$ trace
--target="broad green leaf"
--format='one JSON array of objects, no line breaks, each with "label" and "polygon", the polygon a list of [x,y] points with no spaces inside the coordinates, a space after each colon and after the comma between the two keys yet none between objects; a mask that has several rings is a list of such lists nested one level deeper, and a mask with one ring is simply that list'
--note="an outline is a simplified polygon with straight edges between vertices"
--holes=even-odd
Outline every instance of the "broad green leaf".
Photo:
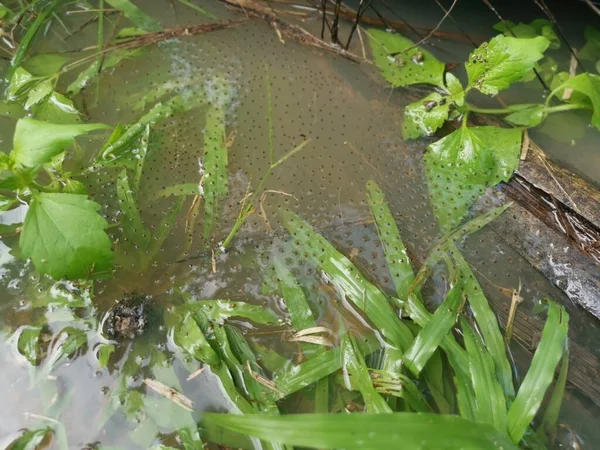
[{"label": "broad green leaf", "polygon": [[182,348],[199,361],[208,364],[212,367],[218,367],[220,364],[220,358],[210,345],[191,314],[187,313],[180,319],[179,323],[175,328],[173,336],[175,344]]},{"label": "broad green leaf", "polygon": [[193,183],[187,183],[183,184],[180,184],[169,186],[158,191],[154,195],[154,199],[158,199],[173,196],[203,195],[203,187],[201,184]]},{"label": "broad green leaf", "polygon": [[22,67],[36,77],[48,77],[57,74],[63,66],[74,58],[72,55],[61,53],[44,53],[35,55],[23,63]]},{"label": "broad green leaf", "polygon": [[54,91],[43,101],[32,108],[33,117],[38,120],[58,124],[74,124],[81,123],[81,117],[79,112],[75,107],[72,101],[64,95]]},{"label": "broad green leaf", "polygon": [[316,322],[309,304],[303,291],[296,278],[277,257],[273,261],[278,282],[278,287],[285,302],[288,311],[290,315],[290,320],[292,325],[297,332],[315,326]]},{"label": "broad green leaf", "polygon": [[[564,81],[558,87],[552,86],[553,90],[552,94],[562,98],[562,94],[565,89],[573,89],[573,93],[570,98],[569,102],[590,106],[593,111],[591,122],[594,127],[600,130],[600,75],[586,73],[582,73],[573,77],[566,76]],[[561,73],[556,76],[562,80]],[[574,95],[579,93],[579,97]]]},{"label": "broad green leaf", "polygon": [[33,430],[28,430],[24,431],[22,435],[16,440],[9,444],[7,448],[9,448],[12,450],[37,450],[49,433],[53,433],[50,427]]},{"label": "broad green leaf", "polygon": [[125,59],[140,55],[141,51],[140,49],[135,49],[133,50],[129,50],[113,51],[101,59],[98,59],[90,64],[86,69],[79,73],[77,77],[67,88],[67,93],[73,95],[77,94],[91,83],[94,79],[98,77],[101,72],[107,70],[116,66]]},{"label": "broad green leaf", "polygon": [[376,65],[381,71],[383,76],[392,86],[397,87],[423,83],[431,84],[444,88],[444,77],[445,65],[429,52],[419,47],[415,47],[412,41],[398,34],[372,28],[367,31],[370,45]]},{"label": "broad green leaf", "polygon": [[130,186],[127,170],[123,169],[117,179],[117,196],[120,208],[123,214],[123,219],[122,221],[124,233],[134,244],[142,249],[147,249],[151,241],[151,233],[143,223],[138,210],[135,198],[136,196]]},{"label": "broad green leaf", "polygon": [[470,54],[466,67],[469,82],[467,87],[474,88],[488,95],[496,95],[499,91],[508,87],[513,83],[521,80],[526,73],[533,69],[535,63],[543,57],[543,53],[548,47],[550,43],[546,38],[540,36],[529,39],[523,39],[498,35],[488,42],[484,43]]},{"label": "broad green leaf", "polygon": [[541,404],[547,390],[552,382],[555,370],[563,354],[567,340],[569,315],[563,307],[550,301],[547,320],[543,330],[541,338],[527,373],[508,412],[508,431],[510,436],[515,444],[520,441],[529,425],[535,416]]},{"label": "broad green leaf", "polygon": [[76,136],[82,135],[94,130],[104,129],[108,126],[101,124],[79,124],[65,125],[49,123],[27,118],[18,120],[13,139],[13,150],[11,155],[15,163],[20,166],[31,167],[37,166],[49,162],[52,158],[65,150],[68,146],[72,145]]},{"label": "broad green leaf", "polygon": [[[12,209],[18,205],[20,204],[20,203],[18,199],[14,197],[9,197],[0,194],[0,211],[7,211]],[[0,180],[2,179],[2,175],[0,173]]]},{"label": "broad green leaf", "polygon": [[445,76],[446,84],[446,89],[450,94],[452,99],[458,106],[462,106],[464,103],[465,92],[461,83],[459,79],[451,73],[447,72]]},{"label": "broad green leaf", "polygon": [[36,366],[39,359],[41,351],[40,347],[39,338],[41,331],[41,327],[29,326],[31,327],[23,327],[19,335],[17,346],[20,353],[34,366]]},{"label": "broad green leaf", "polygon": [[101,344],[97,350],[98,366],[99,369],[102,369],[106,367],[109,361],[111,355],[115,350],[115,344]]},{"label": "broad green leaf", "polygon": [[106,220],[98,214],[100,205],[87,199],[85,196],[60,193],[40,193],[33,198],[26,216],[20,239],[20,247],[23,255],[31,259],[39,272],[51,275],[55,279],[65,278],[72,279],[86,278],[95,272],[110,270],[112,258],[111,243],[104,230],[107,225]]},{"label": "broad green leaf", "polygon": [[342,336],[340,345],[343,362],[343,366],[345,373],[345,378],[351,378],[346,380],[346,387],[349,391],[354,389],[359,391],[363,397],[366,411],[370,413],[391,413],[392,411],[390,407],[383,397],[376,390],[373,385],[369,370],[366,365],[363,356],[354,344],[353,339],[349,333],[345,332]]},{"label": "broad green leaf", "polygon": [[477,403],[474,392],[470,373],[469,372],[469,364],[467,363],[464,370],[455,370],[454,383],[456,391],[456,399],[460,416],[472,422],[476,422],[477,418]]},{"label": "broad green leaf", "polygon": [[221,322],[232,317],[242,317],[251,320],[256,323],[261,325],[278,324],[280,321],[279,317],[272,311],[262,306],[250,304],[250,303],[227,300],[201,300],[189,305],[194,310],[201,309],[209,320],[214,321]]},{"label": "broad green leaf", "polygon": [[515,24],[514,22],[508,21],[497,23],[493,28],[502,33],[507,37],[528,38],[533,38],[537,36],[542,36],[548,39],[551,42],[549,48],[554,49],[560,48],[560,40],[554,31],[552,24],[549,20],[543,19],[537,19],[528,24],[521,23]]},{"label": "broad green leaf", "polygon": [[[462,292],[463,286],[462,282],[457,282],[448,293],[445,299],[417,335],[412,345],[406,352],[404,356],[404,362],[413,374],[418,375],[446,336],[450,335],[453,327],[456,322],[458,310],[462,301]],[[409,302],[412,301],[409,297]]]},{"label": "broad green leaf", "polygon": [[367,199],[376,225],[379,238],[383,246],[385,256],[393,283],[395,285],[398,298],[405,302],[408,299],[409,289],[414,280],[414,274],[410,260],[405,246],[401,239],[393,216],[385,200],[383,193],[375,181],[369,180],[366,185],[367,189]]},{"label": "broad green leaf", "polygon": [[419,137],[432,135],[435,131],[443,125],[448,118],[450,104],[447,98],[435,92],[423,98],[406,106],[404,112],[404,120],[402,130],[403,139],[415,139]]},{"label": "broad green leaf", "polygon": [[413,338],[411,331],[400,319],[389,303],[386,297],[379,289],[369,282],[365,278],[347,258],[336,250],[327,240],[313,230],[311,226],[293,213],[288,213],[285,217],[285,225],[293,236],[293,245],[303,254],[307,254],[319,268],[325,272],[334,286],[345,294],[346,298],[357,306],[389,342],[398,349],[404,351],[411,345]]},{"label": "broad green leaf", "polygon": [[52,81],[48,79],[41,82],[31,89],[29,92],[27,100],[24,106],[25,109],[30,109],[34,105],[38,104],[46,98],[52,93],[54,89],[54,85]]},{"label": "broad green leaf", "polygon": [[415,413],[372,414],[366,413],[344,414],[296,414],[276,416],[258,415],[243,415],[204,413],[203,421],[240,433],[301,447],[328,449],[365,450],[394,449],[419,449],[454,450],[459,449],[484,450],[489,449],[516,450],[518,447],[511,443],[505,433],[500,433],[491,426],[473,423],[457,416]]},{"label": "broad green leaf", "polygon": [[137,27],[145,31],[152,32],[161,30],[161,25],[154,19],[145,13],[130,0],[105,0],[112,7],[121,11],[125,16],[129,20]]},{"label": "broad green leaf", "polygon": [[546,116],[546,109],[544,105],[538,104],[522,104],[520,109],[510,114],[504,118],[505,121],[515,126],[534,127],[540,124]]},{"label": "broad green leaf", "polygon": [[497,379],[493,361],[490,355],[485,349],[479,337],[475,333],[466,320],[461,319],[461,328],[463,333],[465,344],[469,357],[469,372],[471,376],[476,402],[475,421],[479,423],[487,423],[492,425],[502,432],[506,432],[507,422],[507,407],[505,398],[502,389]]},{"label": "broad green leaf", "polygon": [[204,204],[205,208],[203,236],[205,240],[209,239],[213,232],[220,214],[222,204],[228,193],[228,149],[226,144],[225,125],[225,110],[220,106],[216,105],[208,109],[206,113],[206,127],[204,135],[204,151],[203,155],[204,177]]},{"label": "broad green leaf", "polygon": [[429,145],[428,150],[424,158],[425,168],[431,201],[442,231],[446,232],[458,225],[478,197],[488,187],[509,179],[514,170],[518,168],[522,133],[520,129],[505,129],[491,126],[473,127],[462,127],[440,140]]},{"label": "broad green leaf", "polygon": [[487,350],[491,356],[494,362],[495,372],[507,398],[512,399],[515,393],[512,377],[512,371],[503,337],[494,311],[490,308],[489,303],[484,294],[474,274],[456,246],[452,245],[450,252],[459,271],[464,281],[464,293],[468,301],[476,321],[478,329],[482,336]]},{"label": "broad green leaf", "polygon": [[25,69],[18,67],[13,73],[10,79],[6,92],[7,101],[16,101],[25,94],[40,81],[37,77],[35,77]]}]

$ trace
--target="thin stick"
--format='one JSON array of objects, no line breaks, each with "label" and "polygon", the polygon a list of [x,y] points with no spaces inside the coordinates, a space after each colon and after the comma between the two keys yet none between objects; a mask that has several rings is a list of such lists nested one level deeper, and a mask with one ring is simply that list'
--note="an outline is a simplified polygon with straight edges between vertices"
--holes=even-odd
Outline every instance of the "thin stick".
[{"label": "thin stick", "polygon": [[519,281],[518,289],[514,290],[512,294],[511,303],[508,317],[505,332],[505,344],[509,345],[512,337],[513,325],[517,307],[524,299],[520,296],[521,288],[521,281]]},{"label": "thin stick", "polygon": [[600,8],[599,8],[590,0],[584,0],[584,1],[596,14],[600,15]]}]

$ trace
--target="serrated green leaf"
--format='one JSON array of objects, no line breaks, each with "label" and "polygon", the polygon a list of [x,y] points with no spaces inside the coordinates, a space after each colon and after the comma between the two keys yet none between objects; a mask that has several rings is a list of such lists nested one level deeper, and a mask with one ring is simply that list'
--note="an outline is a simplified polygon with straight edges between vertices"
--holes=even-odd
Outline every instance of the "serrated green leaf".
[{"label": "serrated green leaf", "polygon": [[549,20],[543,19],[537,19],[528,24],[520,23],[516,24],[510,21],[506,21],[496,24],[493,28],[501,32],[507,37],[528,38],[533,38],[537,36],[542,36],[549,40],[551,49],[556,49],[560,48],[560,40],[554,31],[552,24]]},{"label": "serrated green leaf", "polygon": [[19,351],[33,366],[37,365],[40,355],[40,348],[39,337],[42,330],[41,327],[30,326],[28,327],[22,328],[18,338],[17,346]]},{"label": "serrated green leaf", "polygon": [[441,229],[445,232],[457,226],[466,214],[470,207],[486,188],[502,181],[507,181],[518,166],[521,147],[521,129],[505,129],[491,126],[475,127],[462,127],[440,140],[428,146],[428,151],[424,158],[425,168],[431,201]]},{"label": "serrated green leaf", "polygon": [[503,119],[512,125],[528,127],[534,127],[540,124],[546,116],[546,109],[544,105],[538,104],[522,104],[522,108],[510,114]]},{"label": "serrated green leaf", "polygon": [[131,21],[136,27],[148,32],[160,31],[162,28],[160,24],[154,19],[145,13],[130,0],[105,0],[109,5],[123,13],[127,19]]},{"label": "serrated green leaf", "polygon": [[552,95],[558,96],[561,100],[565,89],[571,89],[574,91],[568,101],[570,103],[575,103],[590,107],[593,111],[592,115],[591,124],[600,131],[600,75],[584,73],[571,77],[564,73],[559,73],[553,81],[552,86],[553,91]]},{"label": "serrated green leaf", "polygon": [[86,186],[82,182],[68,178],[63,181],[64,183],[63,192],[71,194],[83,195],[87,195],[87,190]]},{"label": "serrated green leaf", "polygon": [[500,433],[491,426],[473,423],[458,416],[414,413],[371,414],[367,413],[347,414],[296,414],[276,416],[258,415],[243,415],[204,413],[203,421],[235,432],[296,446],[325,449],[367,450],[390,449],[431,449],[444,450],[471,449],[486,450],[491,449],[516,450],[517,448],[504,433]]},{"label": "serrated green leaf", "polygon": [[13,139],[13,150],[11,155],[15,164],[27,167],[34,167],[49,162],[52,158],[65,150],[68,146],[72,145],[76,136],[79,136],[95,130],[109,128],[105,125],[101,124],[78,124],[66,125],[49,123],[27,118],[18,120]]},{"label": "serrated green leaf", "polygon": [[550,43],[546,38],[540,36],[529,39],[521,39],[499,35],[479,47],[470,54],[469,59],[465,66],[469,79],[468,88],[475,88],[488,95],[496,95],[499,91],[508,87],[513,83],[521,80],[526,73],[533,69],[535,63],[543,57],[543,53],[548,47]]},{"label": "serrated green leaf", "polygon": [[446,90],[450,93],[452,101],[454,101],[458,106],[462,106],[464,104],[464,100],[465,94],[464,89],[459,79],[451,73],[447,72],[445,76],[446,84]]},{"label": "serrated green leaf", "polygon": [[568,328],[569,316],[563,307],[551,302],[549,306],[548,315],[540,340],[527,373],[508,412],[508,431],[510,436],[515,443],[520,441],[529,425],[535,416],[541,404],[547,390],[552,382],[555,370],[563,354],[568,334]]},{"label": "serrated green leaf", "polygon": [[51,275],[55,279],[65,278],[72,279],[85,278],[95,272],[110,270],[112,258],[111,243],[104,230],[108,223],[98,213],[100,205],[87,199],[85,196],[60,193],[40,193],[33,198],[25,219],[20,239],[20,247],[23,255],[31,259],[39,272]]},{"label": "serrated green leaf", "polygon": [[475,398],[475,421],[479,423],[485,423],[493,425],[501,432],[506,432],[507,422],[507,408],[506,401],[501,387],[497,380],[493,361],[490,355],[484,348],[482,342],[465,319],[461,319],[461,328],[463,333],[465,344],[469,357],[469,372],[471,376]]},{"label": "serrated green leaf", "polygon": [[414,45],[412,41],[398,34],[376,29],[368,29],[367,34],[376,65],[381,71],[383,76],[392,86],[397,87],[423,83],[444,87],[444,77],[445,65],[429,52],[419,47],[412,48]]},{"label": "serrated green leaf", "polygon": [[450,104],[446,98],[438,93],[434,92],[426,97],[410,104],[405,107],[404,114],[404,120],[402,130],[403,139],[415,139],[419,137],[431,135],[444,124],[448,117]]}]

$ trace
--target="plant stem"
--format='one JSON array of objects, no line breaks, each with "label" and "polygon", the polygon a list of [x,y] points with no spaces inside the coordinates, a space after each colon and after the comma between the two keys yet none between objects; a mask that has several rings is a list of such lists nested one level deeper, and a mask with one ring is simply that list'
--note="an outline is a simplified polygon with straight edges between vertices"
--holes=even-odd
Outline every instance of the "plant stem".
[{"label": "plant stem", "polygon": [[[469,104],[466,105],[468,111],[477,113],[486,114],[509,114],[521,110],[523,110],[522,105],[514,105],[507,108],[495,109],[480,108]],[[577,104],[562,104],[557,106],[551,107],[542,104],[536,105],[531,105],[534,106],[544,106],[546,113],[550,113],[564,111],[580,109],[591,109],[591,107],[587,105]]]},{"label": "plant stem", "polygon": [[552,107],[547,107],[545,112],[550,113],[564,111],[582,109],[587,109],[591,110],[593,108],[592,107],[588,105],[576,104],[564,104]]}]

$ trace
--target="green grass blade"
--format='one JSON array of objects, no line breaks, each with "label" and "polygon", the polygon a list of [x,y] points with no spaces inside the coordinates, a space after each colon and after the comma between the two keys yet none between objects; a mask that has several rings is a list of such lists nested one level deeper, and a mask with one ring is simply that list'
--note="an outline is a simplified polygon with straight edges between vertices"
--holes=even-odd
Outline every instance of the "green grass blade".
[{"label": "green grass blade", "polygon": [[183,205],[185,199],[182,197],[176,202],[174,202],[165,215],[158,226],[154,231],[152,239],[152,243],[148,255],[148,259],[152,260],[156,254],[160,251],[164,242],[170,233],[172,228],[175,224],[178,215]]},{"label": "green grass blade", "polygon": [[216,20],[218,18],[217,17],[199,6],[194,4],[191,0],[179,0],[179,2],[193,9],[199,13],[209,18]]},{"label": "green grass blade", "polygon": [[544,442],[549,440],[549,444],[553,444],[556,433],[556,427],[565,391],[569,364],[569,351],[567,347],[562,358],[561,367],[554,389],[545,411],[540,428],[538,430],[538,435]]},{"label": "green grass blade", "polygon": [[166,187],[156,192],[153,197],[155,200],[172,196],[186,196],[190,195],[194,196],[203,194],[202,186],[197,183],[185,183]]},{"label": "green grass blade", "polygon": [[493,360],[483,345],[480,338],[475,333],[467,321],[462,318],[461,323],[465,344],[469,355],[469,370],[471,377],[476,402],[475,421],[481,423],[487,423],[493,425],[501,432],[506,432],[507,426],[507,411],[506,400],[504,396],[502,388],[497,379]]},{"label": "green grass blade", "polygon": [[195,311],[202,310],[208,320],[215,321],[219,323],[232,317],[242,317],[251,320],[257,324],[268,325],[278,324],[282,321],[274,312],[264,307],[247,303],[228,300],[201,300],[188,305],[189,308]]},{"label": "green grass blade", "polygon": [[490,449],[517,450],[507,437],[490,426],[481,424],[475,424],[457,416],[447,415],[407,413],[377,414],[300,414],[279,416],[215,414],[206,413],[203,417],[203,421],[234,431],[256,437],[303,447],[330,449],[342,448],[348,450],[413,449],[426,449],[449,450],[464,449],[481,450]]},{"label": "green grass blade", "polygon": [[105,0],[109,5],[123,13],[125,17],[137,27],[145,31],[150,32],[160,31],[162,28],[160,24],[154,19],[145,13],[130,0]]},{"label": "green grass blade", "polygon": [[466,370],[455,370],[454,382],[456,390],[456,396],[458,408],[460,416],[475,423],[477,415],[476,416],[477,406],[470,375]]},{"label": "green grass blade", "polygon": [[204,157],[203,162],[205,171],[204,176],[205,213],[204,220],[204,240],[209,239],[215,228],[220,212],[221,203],[228,194],[228,177],[227,168],[228,160],[225,130],[225,114],[224,109],[220,106],[216,105],[208,109],[206,116],[206,128],[204,136]]},{"label": "green grass blade", "polygon": [[294,238],[293,245],[304,254],[308,254],[319,268],[326,272],[334,285],[345,294],[347,299],[356,305],[368,318],[383,336],[393,345],[402,350],[409,348],[413,339],[411,331],[399,318],[397,314],[390,305],[386,297],[379,289],[369,282],[365,278],[347,258],[336,250],[324,237],[314,231],[310,225],[293,213],[288,213],[285,217],[286,226]]},{"label": "green grass blade", "polygon": [[369,372],[362,355],[356,347],[350,334],[347,332],[343,334],[340,345],[341,354],[343,359],[343,366],[346,372],[344,372],[346,385],[347,390],[359,390],[364,400],[366,412],[377,413],[391,413],[392,411],[385,399],[379,394],[373,385]]},{"label": "green grass blade", "polygon": [[139,213],[135,199],[136,193],[131,189],[126,169],[123,169],[117,180],[117,196],[120,208],[123,213],[123,218],[122,222],[125,235],[135,244],[142,249],[146,249],[150,243],[151,235],[150,231],[144,225]]},{"label": "green grass blade", "polygon": [[462,283],[458,281],[448,293],[446,298],[416,337],[411,347],[406,351],[404,361],[411,372],[418,375],[424,367],[427,362],[446,336],[450,335],[452,328],[456,321],[457,313],[462,301]]},{"label": "green grass blade", "polygon": [[464,292],[467,298],[476,321],[485,343],[485,345],[495,364],[495,370],[506,397],[510,399],[514,398],[515,394],[510,363],[507,356],[505,344],[496,316],[490,307],[488,302],[475,276],[467,263],[456,247],[452,244],[452,256],[459,271],[464,281]]},{"label": "green grass blade", "polygon": [[399,298],[403,301],[407,299],[410,287],[414,280],[414,273],[404,244],[401,239],[398,229],[393,216],[378,185],[372,180],[367,181],[367,200],[370,206],[380,240],[382,243],[387,264]]},{"label": "green grass blade", "polygon": [[211,347],[191,314],[188,313],[180,320],[174,330],[173,336],[175,344],[183,349],[198,360],[211,366],[211,368],[218,368],[222,362],[217,354]]},{"label": "green grass blade", "polygon": [[146,127],[142,133],[140,140],[140,144],[137,151],[136,155],[137,159],[137,163],[134,172],[134,188],[137,196],[139,192],[140,183],[146,156],[148,152],[149,141],[150,137],[150,126],[146,124]]},{"label": "green grass blade", "polygon": [[550,301],[547,320],[542,333],[541,339],[534,355],[529,369],[518,391],[515,400],[508,411],[508,430],[513,442],[519,442],[538,410],[546,392],[552,382],[555,369],[563,354],[567,340],[569,315],[562,307]]},{"label": "green grass blade", "polygon": [[315,387],[315,413],[329,413],[329,377],[325,377],[318,380]]},{"label": "green grass blade", "polygon": [[315,320],[311,309],[302,289],[297,280],[294,276],[279,259],[275,258],[273,261],[279,285],[279,289],[285,301],[290,317],[292,325],[297,332],[315,326]]}]

